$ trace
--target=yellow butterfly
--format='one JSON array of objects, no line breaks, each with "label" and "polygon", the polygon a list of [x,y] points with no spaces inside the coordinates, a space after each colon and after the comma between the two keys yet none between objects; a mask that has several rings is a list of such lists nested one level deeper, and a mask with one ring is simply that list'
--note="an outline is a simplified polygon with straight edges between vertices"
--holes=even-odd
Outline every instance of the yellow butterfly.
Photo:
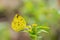
[{"label": "yellow butterfly", "polygon": [[17,32],[21,31],[22,29],[23,31],[26,26],[26,23],[23,17],[17,14],[14,16],[14,18],[11,24],[13,30]]}]

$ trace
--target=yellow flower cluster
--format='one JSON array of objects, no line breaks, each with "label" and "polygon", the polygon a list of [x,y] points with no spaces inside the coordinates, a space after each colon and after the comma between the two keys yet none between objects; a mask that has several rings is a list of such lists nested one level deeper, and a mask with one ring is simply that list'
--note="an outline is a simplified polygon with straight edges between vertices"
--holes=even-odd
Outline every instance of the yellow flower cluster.
[{"label": "yellow flower cluster", "polygon": [[32,24],[32,27],[36,27],[38,25],[36,24]]},{"label": "yellow flower cluster", "polygon": [[23,31],[28,32],[32,32],[33,30],[32,31],[33,27],[36,27],[37,25],[38,24],[33,24],[30,26],[26,26],[25,30],[26,28],[26,30]]},{"label": "yellow flower cluster", "polygon": [[13,20],[11,25],[13,30],[17,32],[21,31],[22,29],[23,31],[26,26],[26,23],[23,17],[17,14],[16,14]]},{"label": "yellow flower cluster", "polygon": [[29,30],[26,31],[31,32],[32,32],[32,27],[30,26],[28,26],[25,28]]}]

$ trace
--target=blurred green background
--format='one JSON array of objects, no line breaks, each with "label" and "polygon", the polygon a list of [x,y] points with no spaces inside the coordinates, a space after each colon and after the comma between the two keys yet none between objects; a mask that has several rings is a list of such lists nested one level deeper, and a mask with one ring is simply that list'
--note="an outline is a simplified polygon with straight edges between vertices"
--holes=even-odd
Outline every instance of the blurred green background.
[{"label": "blurred green background", "polygon": [[[60,28],[60,11],[58,6],[58,2],[57,1],[59,0],[23,0],[23,7],[20,7],[19,10],[26,21],[27,23],[27,25],[31,25],[31,24],[35,23],[41,26],[48,26],[50,29],[49,34],[45,34],[45,38],[44,36],[43,39],[38,39],[41,40],[55,40],[56,32],[56,30]],[[6,22],[0,22],[0,40],[10,40],[9,36],[9,32],[8,23]],[[4,4],[1,4],[0,7],[0,12],[4,12],[5,8],[6,7],[2,6]],[[44,33],[41,33],[42,37],[43,35],[42,34]],[[3,1],[4,1],[5,0],[3,0]],[[28,20],[28,21],[27,22],[27,20]]]}]

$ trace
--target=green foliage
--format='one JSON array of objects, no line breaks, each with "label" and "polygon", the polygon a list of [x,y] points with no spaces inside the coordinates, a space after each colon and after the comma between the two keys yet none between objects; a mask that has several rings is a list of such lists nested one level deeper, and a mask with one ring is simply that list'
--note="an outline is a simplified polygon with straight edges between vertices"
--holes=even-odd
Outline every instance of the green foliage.
[{"label": "green foliage", "polygon": [[[49,27],[54,24],[58,25],[58,22],[57,22],[59,18],[60,15],[59,15],[58,11],[54,8],[49,7],[48,5],[48,1],[42,0],[34,0],[36,1],[32,0],[34,1],[30,0],[29,2],[29,0],[26,2],[25,0],[24,5],[24,6],[22,10],[21,10],[23,15],[25,18],[28,25],[30,25],[34,23],[36,23],[41,26],[37,26],[35,29],[33,26],[32,30],[34,31],[30,32],[29,33],[32,38],[32,40],[34,40],[36,38],[37,38],[37,34],[36,33],[38,33],[42,32],[40,36],[40,37],[41,40],[44,40],[42,39],[41,38],[43,37],[41,37],[43,33],[49,34]],[[27,20],[28,20],[28,21],[27,22]],[[38,29],[38,30],[37,31],[37,29]],[[35,31],[36,29],[36,32]],[[49,36],[49,35],[48,34],[48,36]],[[35,32],[35,33],[34,33],[34,32]],[[36,39],[36,40],[37,40],[37,39]]]},{"label": "green foliage", "polygon": [[[49,27],[45,26],[36,26],[34,25],[30,27],[32,28],[24,31],[27,32],[28,32],[32,40],[39,40],[43,38],[43,35],[40,34],[43,33],[49,34],[50,30]],[[30,30],[32,31],[27,31]]]},{"label": "green foliage", "polygon": [[9,28],[8,27],[7,22],[0,22],[0,40],[10,40]]}]

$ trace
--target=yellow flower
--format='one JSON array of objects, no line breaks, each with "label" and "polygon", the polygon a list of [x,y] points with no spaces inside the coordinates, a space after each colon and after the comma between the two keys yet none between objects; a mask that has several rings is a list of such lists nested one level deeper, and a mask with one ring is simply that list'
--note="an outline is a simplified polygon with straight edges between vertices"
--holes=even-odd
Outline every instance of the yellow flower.
[{"label": "yellow flower", "polygon": [[32,32],[32,27],[31,26],[27,26],[25,31],[30,32]]},{"label": "yellow flower", "polygon": [[36,27],[38,25],[36,24],[32,24],[33,27]]},{"label": "yellow flower", "polygon": [[26,26],[26,23],[23,17],[17,14],[16,14],[11,24],[13,30],[17,32],[21,31],[22,29],[23,31]]}]

